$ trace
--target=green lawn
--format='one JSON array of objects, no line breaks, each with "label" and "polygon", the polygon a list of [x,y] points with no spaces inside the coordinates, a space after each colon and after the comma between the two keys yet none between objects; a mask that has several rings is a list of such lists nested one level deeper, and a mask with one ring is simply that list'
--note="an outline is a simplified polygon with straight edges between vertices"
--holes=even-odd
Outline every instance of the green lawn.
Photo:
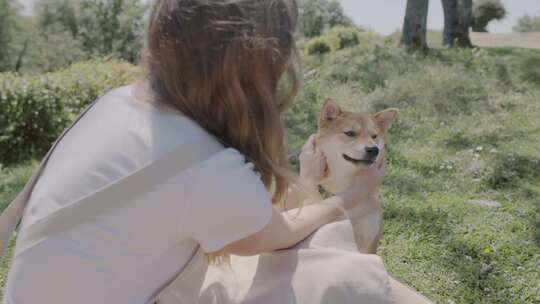
[{"label": "green lawn", "polygon": [[[336,97],[346,108],[374,111],[392,105],[401,109],[399,118],[389,134],[388,174],[381,193],[385,211],[385,230],[380,252],[390,273],[407,283],[438,303],[540,303],[540,152],[540,51],[515,49],[469,50],[435,50],[426,57],[406,54],[387,41],[377,40],[365,45],[332,53],[324,56],[304,57],[304,85],[297,102],[286,115],[287,141],[295,151],[310,133],[314,132],[319,105],[326,96]],[[4,206],[21,188],[31,172],[31,164],[22,164],[16,167],[0,169],[0,206]],[[479,207],[468,203],[471,199],[495,200],[502,205],[498,208]],[[4,262],[1,272],[2,284],[7,267]]]},{"label": "green lawn", "polygon": [[[531,98],[508,107],[507,111],[456,117],[446,125],[435,119],[429,119],[416,126],[413,137],[404,142],[397,136],[391,139],[397,143],[392,147],[398,151],[389,166],[388,182],[383,191],[385,214],[385,233],[380,251],[390,272],[440,303],[540,303],[540,124],[540,100]],[[469,204],[470,199],[494,200],[502,204],[500,208],[479,207]]]}]

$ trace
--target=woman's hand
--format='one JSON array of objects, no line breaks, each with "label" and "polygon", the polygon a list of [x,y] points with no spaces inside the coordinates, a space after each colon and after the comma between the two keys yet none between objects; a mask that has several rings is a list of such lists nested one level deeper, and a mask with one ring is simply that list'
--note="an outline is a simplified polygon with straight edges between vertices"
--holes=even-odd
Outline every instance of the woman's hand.
[{"label": "woman's hand", "polygon": [[311,135],[306,143],[303,147],[301,152],[299,156],[300,170],[300,177],[303,181],[311,186],[315,186],[319,184],[322,179],[326,176],[327,172],[327,167],[326,158],[322,152],[316,148],[315,143],[315,135]]},{"label": "woman's hand", "polygon": [[344,191],[338,195],[342,200],[342,208],[349,209],[355,206],[363,200],[367,199],[368,195],[373,192],[382,184],[385,174],[385,166],[384,157],[381,157],[378,162],[366,168],[361,168],[355,176],[354,176],[350,186]]}]

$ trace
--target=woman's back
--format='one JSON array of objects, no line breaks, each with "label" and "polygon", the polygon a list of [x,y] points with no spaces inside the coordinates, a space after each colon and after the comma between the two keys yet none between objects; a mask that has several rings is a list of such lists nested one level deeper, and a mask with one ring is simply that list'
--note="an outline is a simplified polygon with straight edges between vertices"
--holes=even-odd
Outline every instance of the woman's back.
[{"label": "woman's back", "polygon": [[[271,213],[266,190],[238,152],[227,148],[199,164],[182,172],[153,191],[113,212],[85,222],[59,234],[50,237],[15,258],[10,270],[6,293],[8,303],[145,303],[153,293],[178,273],[200,243],[208,251],[219,249],[233,238],[241,237],[265,225]],[[163,111],[133,98],[131,85],[112,90],[101,98],[62,139],[55,149],[33,191],[21,225],[21,233],[34,222],[70,203],[93,193],[163,155],[179,145],[202,139],[216,140],[190,119],[178,113]],[[234,197],[235,179],[245,187],[246,182],[253,188],[247,197],[253,207],[246,209],[254,214],[253,220],[217,234],[204,224],[213,219],[213,214],[235,211],[235,206],[244,210],[244,199]],[[208,204],[216,203],[216,193],[221,193],[220,201],[236,201],[233,205],[225,204],[227,210],[217,210],[217,205],[209,208]],[[257,199],[264,204],[256,204]]]}]

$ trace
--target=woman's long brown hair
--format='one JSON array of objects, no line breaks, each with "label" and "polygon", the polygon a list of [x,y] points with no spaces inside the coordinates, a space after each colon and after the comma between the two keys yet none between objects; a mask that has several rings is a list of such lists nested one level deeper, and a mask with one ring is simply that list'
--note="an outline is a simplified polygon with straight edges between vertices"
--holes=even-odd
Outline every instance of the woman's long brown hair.
[{"label": "woman's long brown hair", "polygon": [[298,15],[298,8],[295,0],[155,0],[149,22],[146,47],[142,59],[147,69],[152,90],[159,98],[182,112],[218,138],[227,146],[232,147],[243,153],[261,175],[262,181],[271,192],[274,203],[280,202],[286,193],[289,183],[287,157],[284,146],[284,130],[280,116],[296,96],[298,83],[294,32]]}]

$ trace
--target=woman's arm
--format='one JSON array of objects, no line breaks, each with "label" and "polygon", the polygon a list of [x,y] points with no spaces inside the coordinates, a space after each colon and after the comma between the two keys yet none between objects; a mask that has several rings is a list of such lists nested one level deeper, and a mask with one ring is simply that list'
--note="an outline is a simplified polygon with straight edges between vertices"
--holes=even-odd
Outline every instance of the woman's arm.
[{"label": "woman's arm", "polygon": [[304,206],[301,210],[297,209],[293,209],[280,213],[275,207],[270,222],[260,231],[252,235],[230,244],[224,249],[226,252],[237,255],[252,255],[291,247],[304,239],[321,226],[331,222],[341,215],[343,209],[339,206],[343,205],[342,199],[338,196],[334,196],[325,200],[321,203]]},{"label": "woman's arm", "polygon": [[372,168],[366,169],[355,177],[353,184],[350,188],[339,194],[314,204],[309,204],[309,202],[305,202],[303,207],[289,210],[281,213],[274,208],[272,217],[269,223],[260,231],[252,235],[229,244],[224,250],[229,253],[237,255],[252,255],[291,247],[303,240],[318,228],[337,219],[344,211],[353,207],[363,200],[367,198],[368,194],[381,183],[384,175],[384,166],[380,167],[372,166]]},{"label": "woman's arm", "polygon": [[[306,200],[303,207],[289,210],[280,213],[275,207],[270,222],[260,231],[252,235],[229,244],[224,250],[229,253],[239,255],[252,255],[291,247],[304,239],[320,227],[337,219],[344,210],[352,208],[362,201],[382,182],[384,175],[384,164],[360,170],[354,178],[351,186],[343,192],[317,203],[313,204]],[[301,166],[307,169],[304,176],[309,179],[322,176],[326,166],[322,166],[320,162],[325,161],[324,156],[319,155],[317,151],[313,151],[308,147],[313,145],[311,137],[307,144],[307,148],[302,151],[301,160]]]}]

